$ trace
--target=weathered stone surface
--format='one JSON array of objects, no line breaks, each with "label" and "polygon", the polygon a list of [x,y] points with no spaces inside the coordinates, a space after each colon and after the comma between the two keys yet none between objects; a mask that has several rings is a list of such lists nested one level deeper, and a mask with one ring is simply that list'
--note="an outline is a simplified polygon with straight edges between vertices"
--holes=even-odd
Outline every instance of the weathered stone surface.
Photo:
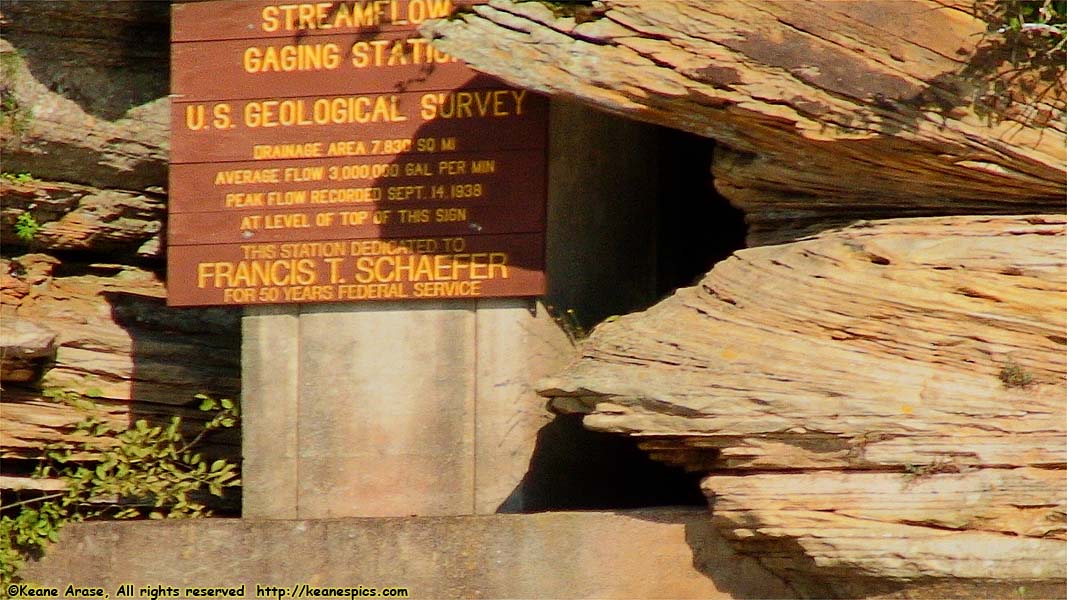
[{"label": "weathered stone surface", "polygon": [[691,0],[605,0],[598,9],[563,17],[543,3],[491,0],[456,19],[431,23],[422,29],[438,48],[510,83],[561,97],[576,98],[603,109],[710,137],[720,142],[713,170],[718,191],[747,212],[750,245],[774,243],[859,219],[948,214],[1059,212],[1067,192],[1067,121],[1063,94],[1041,93],[1055,83],[1032,78],[1034,93],[1027,93],[1018,79],[1001,94],[994,89],[998,70],[1008,55],[983,35],[986,24],[972,16],[973,4],[952,0],[833,2],[808,0],[756,3]]},{"label": "weathered stone surface", "polygon": [[24,382],[32,380],[43,367],[43,363],[53,358],[55,354],[55,333],[26,320],[15,318],[5,318],[0,323],[0,381],[11,381]]},{"label": "weathered stone surface", "polygon": [[[572,366],[541,387],[558,410],[583,412],[586,427],[633,436],[658,459],[709,473],[703,484],[716,522],[741,548],[814,595],[856,595],[909,579],[1017,582],[1024,586],[1062,584],[1067,555],[1067,352],[1067,254],[1067,216],[1036,215],[1015,217],[953,217],[870,222],[790,244],[744,250],[717,266],[697,287],[683,289],[655,307],[599,327]],[[845,572],[878,585],[834,584]]]},{"label": "weathered stone surface", "polygon": [[165,290],[155,274],[127,265],[92,263],[65,265],[72,273],[53,276],[35,285],[32,293],[15,308],[17,316],[46,322],[59,333],[56,365],[43,376],[42,387],[66,387],[71,384],[96,388],[95,396],[114,399],[128,399],[167,404],[183,404],[196,392],[233,394],[237,389],[237,368],[239,356],[236,331],[239,313],[232,309],[167,309],[164,302]]},{"label": "weathered stone surface", "polygon": [[[0,39],[0,54],[5,102],[0,127],[5,173],[26,174],[24,182],[0,181],[0,232],[7,248],[26,245],[35,250],[107,252],[114,260],[160,257],[169,141],[169,106],[167,82],[169,4],[144,2],[91,3],[66,1],[43,3],[14,0],[3,5],[4,39]],[[14,223],[25,212],[41,227],[28,243],[14,235]]]},{"label": "weathered stone surface", "polygon": [[[952,581],[959,586],[954,592],[927,597],[960,597],[960,590],[1001,589],[1008,593],[1022,587],[1034,598],[1056,598],[1067,587],[1064,470],[1024,468],[985,468],[929,474],[815,471],[803,474],[766,474],[751,476],[708,476],[704,483],[705,492],[713,502],[712,523],[744,553],[758,557],[758,561],[812,597],[826,597],[820,590],[833,589],[836,596],[861,597],[907,585],[908,590]],[[990,591],[988,597],[1003,597]]]},{"label": "weathered stone surface", "polygon": [[[161,2],[38,2],[13,0],[2,7],[3,35],[0,45],[4,104],[0,130],[4,172],[27,176],[0,180],[0,230],[6,255],[0,264],[0,314],[5,322],[33,322],[57,333],[54,362],[30,381],[5,387],[0,418],[5,474],[19,465],[18,458],[33,459],[44,444],[67,439],[71,425],[86,416],[82,410],[45,398],[43,393],[68,389],[97,400],[96,415],[118,425],[136,418],[161,418],[178,413],[194,420],[200,416],[186,406],[200,392],[233,397],[239,388],[238,316],[231,311],[169,310],[164,305],[164,288],[151,259],[160,259],[167,166],[169,119],[167,89],[169,3]],[[29,241],[15,236],[15,220],[27,212],[40,227]],[[229,440],[228,456],[235,456],[236,440]],[[28,250],[54,253],[15,255]],[[29,484],[35,488],[51,484],[45,481]]]}]

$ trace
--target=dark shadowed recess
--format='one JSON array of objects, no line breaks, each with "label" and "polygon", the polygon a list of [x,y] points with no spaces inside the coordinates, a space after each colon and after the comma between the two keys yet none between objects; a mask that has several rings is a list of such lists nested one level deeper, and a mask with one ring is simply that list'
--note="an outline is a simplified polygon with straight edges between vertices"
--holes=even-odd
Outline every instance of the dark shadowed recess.
[{"label": "dark shadowed recess", "polygon": [[705,500],[699,486],[700,474],[691,473],[653,461],[629,439],[614,434],[590,431],[581,426],[581,415],[560,415],[539,431],[535,450],[527,474],[511,496],[498,508],[498,512],[535,512],[555,510],[577,510],[616,509],[684,505],[705,505]]},{"label": "dark shadowed recess", "polygon": [[[707,505],[699,484],[703,474],[692,473],[654,461],[630,439],[615,434],[590,431],[581,426],[581,415],[560,415],[540,430],[528,472],[514,492],[499,508],[499,512],[531,512],[557,510],[621,509],[663,506]],[[662,298],[678,288],[694,285],[717,263],[744,246],[746,231],[743,212],[733,207],[715,191],[711,168],[715,141],[668,128],[658,128],[657,169],[658,173],[655,208],[656,297]]]},{"label": "dark shadowed recess", "polygon": [[743,212],[733,206],[715,190],[711,167],[715,141],[682,131],[661,127],[659,194],[657,200],[657,292],[662,297],[677,288],[694,285],[717,263],[745,246],[746,226]]}]

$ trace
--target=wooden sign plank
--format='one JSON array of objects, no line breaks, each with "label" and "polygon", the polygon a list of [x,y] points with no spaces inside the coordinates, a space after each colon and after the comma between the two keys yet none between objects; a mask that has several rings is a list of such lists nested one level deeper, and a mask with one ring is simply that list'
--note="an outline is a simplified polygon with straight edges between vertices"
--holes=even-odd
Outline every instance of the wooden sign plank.
[{"label": "wooden sign plank", "polygon": [[428,41],[410,32],[398,32],[389,34],[343,34],[293,39],[208,41],[174,45],[171,61],[175,65],[197,65],[193,68],[172,69],[171,91],[179,101],[218,99],[255,98],[267,91],[276,97],[305,96],[310,89],[321,95],[345,94],[353,89],[353,79],[358,79],[358,89],[365,94],[404,91],[435,90],[481,87],[500,83],[489,77],[478,77],[472,70],[449,56],[435,50]]},{"label": "wooden sign plank", "polygon": [[523,210],[529,197],[542,197],[545,192],[544,170],[546,157],[543,150],[521,150],[490,153],[409,154],[392,157],[337,158],[318,160],[299,159],[264,162],[196,163],[172,164],[171,213],[228,211],[252,212],[322,206],[350,208],[372,203],[397,207],[430,201],[454,204],[469,201],[489,201],[514,204],[515,210]]},{"label": "wooden sign plank", "polygon": [[426,20],[448,17],[459,5],[467,6],[485,3],[489,0],[463,0],[457,3],[450,0],[338,0],[311,2],[257,2],[249,0],[227,2],[191,2],[175,4],[172,11],[172,42],[184,42],[241,38],[262,39],[277,37],[299,38],[344,32],[351,33],[410,31]]},{"label": "wooden sign plank", "polygon": [[305,241],[343,236],[355,239],[408,236],[490,234],[521,232],[538,232],[542,230],[545,216],[541,207],[528,204],[522,207],[520,196],[508,205],[490,202],[452,206],[437,204],[416,204],[403,208],[379,208],[375,206],[347,208],[314,208],[268,211],[245,214],[233,212],[197,212],[172,214],[170,222],[171,231],[170,242],[175,245],[190,245],[284,240]]},{"label": "wooden sign plank", "polygon": [[301,242],[201,245],[184,247],[179,259],[168,265],[168,276],[189,284],[168,289],[173,305],[258,304],[308,302],[350,302],[368,300],[403,300],[521,296],[544,287],[544,240],[540,233],[500,236],[455,236],[362,240],[342,239]]},{"label": "wooden sign plank", "polygon": [[172,104],[172,163],[266,160],[397,155],[430,151],[451,152],[493,151],[546,148],[548,105],[546,98],[521,90],[506,90],[496,81],[497,89],[456,90],[389,94],[354,94],[346,96],[318,96]]}]

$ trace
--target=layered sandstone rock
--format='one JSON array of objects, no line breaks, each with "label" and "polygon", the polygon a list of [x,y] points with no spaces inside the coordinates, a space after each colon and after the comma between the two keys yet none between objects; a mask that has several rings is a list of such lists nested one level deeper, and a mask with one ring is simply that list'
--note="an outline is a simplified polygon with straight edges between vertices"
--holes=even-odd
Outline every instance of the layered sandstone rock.
[{"label": "layered sandstone rock", "polygon": [[[72,424],[91,414],[118,424],[141,418],[158,421],[173,414],[199,419],[195,396],[198,392],[235,398],[239,391],[240,351],[238,313],[228,309],[176,310],[165,307],[165,288],[155,273],[135,266],[110,263],[83,263],[72,259],[62,262],[45,254],[28,254],[0,261],[0,269],[5,275],[5,295],[0,306],[4,343],[26,329],[49,332],[52,342],[34,353],[44,359],[34,363],[31,377],[25,377],[27,367],[5,348],[3,406],[0,419],[4,439],[0,454],[5,459],[33,459],[44,445],[67,438]],[[68,392],[93,401],[98,407],[89,410],[54,400],[56,392]],[[229,440],[230,454],[237,454],[236,438]]]},{"label": "layered sandstone rock", "polygon": [[435,46],[515,85],[584,102],[604,110],[714,138],[719,144],[713,167],[718,192],[747,213],[750,245],[779,242],[858,219],[950,214],[1062,212],[1067,185],[1067,124],[1063,84],[1034,74],[1003,88],[1011,51],[986,34],[986,24],[973,16],[974,3],[955,0],[844,2],[797,0],[758,3],[692,0],[606,0],[572,10],[561,4],[492,0],[453,19],[423,27]]},{"label": "layered sandstone rock", "polygon": [[732,2],[606,0],[586,5],[491,0],[422,30],[441,49],[514,85],[581,101],[604,110],[714,138],[717,150],[711,168],[719,193],[746,211],[750,247],[719,264],[697,287],[682,289],[655,307],[599,327],[572,366],[542,387],[557,411],[583,413],[585,427],[632,437],[655,458],[706,474],[703,486],[715,525],[740,548],[782,576],[803,596],[989,597],[1010,594],[1057,596],[1067,584],[1067,446],[1067,312],[1067,218],[1067,124],[1062,69],[1011,75],[1011,50],[974,12],[974,3],[951,0],[849,2]]},{"label": "layered sandstone rock", "polygon": [[559,411],[583,413],[586,427],[630,436],[658,459],[708,474],[703,483],[715,523],[738,547],[793,582],[807,595],[868,595],[901,587],[993,593],[1007,584],[1035,589],[1063,589],[1067,559],[1067,344],[1067,218],[1060,216],[956,217],[871,222],[786,245],[745,249],[716,267],[697,287],[682,289],[652,309],[600,326],[583,348],[581,359],[541,389]]},{"label": "layered sandstone rock", "polygon": [[13,317],[6,327],[0,329],[0,381],[8,381],[27,382],[36,379],[37,373],[45,368],[55,355],[55,333],[26,320]]}]

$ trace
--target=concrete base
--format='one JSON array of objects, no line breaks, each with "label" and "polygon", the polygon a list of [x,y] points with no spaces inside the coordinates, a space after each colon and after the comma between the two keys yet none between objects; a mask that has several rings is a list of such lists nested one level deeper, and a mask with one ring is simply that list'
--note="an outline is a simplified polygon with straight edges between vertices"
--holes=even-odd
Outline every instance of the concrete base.
[{"label": "concrete base", "polygon": [[525,299],[248,308],[243,321],[244,516],[256,518],[323,518],[343,516],[453,515],[496,512],[507,497],[520,499],[513,491],[525,473],[538,429],[552,418],[530,387],[531,380],[561,367],[574,354],[569,342],[543,308]]},{"label": "concrete base", "polygon": [[63,590],[67,585],[104,587],[113,599],[120,584],[162,586],[184,587],[244,586],[243,598],[256,598],[256,586],[371,587],[406,587],[410,598],[587,598],[594,599],[793,598],[790,590],[748,558],[737,556],[711,529],[707,511],[658,510],[621,513],[555,513],[425,518],[383,518],[308,520],[208,520],[157,522],[100,522],[71,525],[63,531],[61,541],[41,562],[30,564],[23,573],[25,580]]}]

